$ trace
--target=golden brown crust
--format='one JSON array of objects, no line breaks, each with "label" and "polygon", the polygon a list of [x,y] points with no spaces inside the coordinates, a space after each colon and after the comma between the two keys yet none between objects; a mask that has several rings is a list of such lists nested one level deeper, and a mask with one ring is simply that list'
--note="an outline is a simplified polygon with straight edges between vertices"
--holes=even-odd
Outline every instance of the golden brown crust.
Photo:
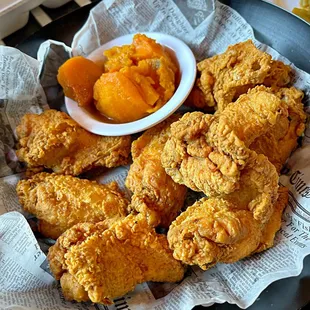
[{"label": "golden brown crust", "polygon": [[202,92],[200,93],[194,90],[195,94],[190,101],[192,105],[208,110],[212,107],[220,111],[224,110],[228,104],[236,100],[242,94],[246,93],[249,89],[261,84],[268,86],[275,86],[282,87],[288,84],[291,79],[291,70],[290,66],[286,65],[279,61],[272,60],[270,55],[257,49],[251,40],[249,40],[228,47],[224,53],[204,60],[197,64],[198,71],[200,76],[196,83]]},{"label": "golden brown crust", "polygon": [[80,174],[95,167],[113,167],[127,164],[130,151],[130,146],[131,140],[130,136],[116,137],[110,137],[98,136],[87,131],[80,126],[66,114],[62,112],[54,110],[48,110],[39,115],[33,114],[25,114],[16,130],[19,140],[20,147],[17,151],[17,155],[20,161],[26,162],[29,168],[38,168],[43,167],[51,169],[57,173],[76,175]]},{"label": "golden brown crust", "polygon": [[198,265],[204,270],[212,267],[217,263],[233,263],[248,256],[272,247],[276,232],[280,229],[282,213],[288,202],[288,189],[282,186],[279,190],[279,197],[273,208],[269,208],[272,212],[268,221],[265,223],[259,220],[255,220],[251,211],[238,204],[234,199],[230,200],[219,198],[202,199],[190,207],[175,220],[170,227],[168,233],[168,242],[175,258],[189,265]]},{"label": "golden brown crust", "polygon": [[[169,282],[178,282],[184,277],[184,268],[181,263],[174,259],[168,245],[166,236],[156,234],[155,230],[149,226],[142,214],[136,215],[130,215],[120,221],[109,226],[101,223],[93,224],[86,223],[78,224],[68,230],[59,238],[54,246],[50,248],[48,256],[51,269],[58,280],[66,273],[70,273],[79,285],[83,287],[91,301],[108,304],[112,302],[112,299],[122,295],[134,289],[135,285],[146,281]],[[70,291],[70,287],[66,286],[65,290]],[[74,296],[74,294],[67,293],[67,295]],[[73,283],[72,291],[76,284]]]},{"label": "golden brown crust", "polygon": [[126,181],[126,185],[133,193],[132,201],[131,205],[133,209],[145,215],[152,226],[160,226],[168,228],[170,224],[176,217],[183,206],[186,194],[186,187],[182,185],[175,183],[169,175],[167,175],[161,163],[161,154],[165,144],[170,134],[170,124],[178,120],[180,116],[174,115],[173,116],[142,134],[139,138],[132,143],[132,153],[133,163],[130,167]]},{"label": "golden brown crust", "polygon": [[89,300],[87,292],[85,290],[82,285],[80,285],[70,273],[66,272],[62,276],[60,280],[60,284],[62,289],[63,294],[66,300],[72,301],[74,300],[80,302],[84,302]]},{"label": "golden brown crust", "polygon": [[237,205],[232,204],[226,200],[219,198],[203,198],[185,211],[173,222],[169,229],[168,236],[169,245],[173,252],[174,257],[189,265],[198,265],[203,269],[209,268],[219,262],[226,263],[230,263],[235,262],[249,255],[256,249],[259,244],[261,236],[261,228],[259,222],[254,219],[251,211],[239,209]]},{"label": "golden brown crust", "polygon": [[273,213],[269,220],[264,227],[262,232],[262,236],[258,247],[255,251],[255,253],[260,252],[272,247],[274,242],[275,235],[280,228],[281,226],[281,222],[282,214],[284,210],[288,203],[288,188],[284,187],[280,187],[278,191],[279,196],[277,201],[275,204]]},{"label": "golden brown crust", "polygon": [[95,223],[101,221],[115,221],[126,216],[129,212],[129,202],[124,196],[115,182],[105,185],[96,182],[69,176],[44,173],[39,173],[29,179],[19,181],[16,190],[21,204],[26,211],[33,214],[40,220],[39,227],[39,231],[45,236],[54,239],[58,238],[65,230],[80,222],[88,222]]},{"label": "golden brown crust", "polygon": [[259,86],[252,91],[267,91],[277,96],[282,102],[288,111],[287,115],[282,115],[274,127],[263,135],[257,138],[251,143],[250,148],[258,153],[266,155],[271,163],[274,164],[279,174],[284,163],[297,146],[297,140],[302,134],[305,128],[306,115],[303,109],[304,107],[302,103],[303,96],[303,92],[293,87],[287,88],[276,88],[278,87],[268,88],[264,86]]},{"label": "golden brown crust", "polygon": [[168,237],[169,244],[174,252],[174,257],[187,264],[198,265],[205,270],[218,262],[227,263],[235,262],[256,252],[272,246],[275,234],[280,226],[282,212],[287,202],[283,189],[279,190],[280,196],[278,200],[278,174],[274,166],[265,155],[257,153],[251,149],[250,145],[265,135],[272,133],[276,138],[281,132],[281,121],[288,118],[289,109],[293,110],[299,122],[302,118],[302,112],[295,103],[291,103],[292,109],[285,101],[290,101],[293,96],[290,92],[299,95],[293,90],[275,90],[262,86],[258,86],[239,98],[236,102],[229,105],[222,112],[216,112],[214,116],[196,112],[186,114],[177,122],[171,125],[171,136],[167,142],[162,155],[162,164],[175,181],[188,186],[197,191],[202,191],[211,198],[201,200],[190,207],[177,218],[169,228]]},{"label": "golden brown crust", "polygon": [[233,194],[239,204],[242,199],[242,204],[253,210],[255,217],[268,221],[269,205],[274,203],[277,198],[277,185],[278,177],[274,166],[262,155],[250,150],[249,145],[258,137],[264,134],[274,126],[282,115],[287,115],[287,111],[278,97],[266,91],[257,91],[253,89],[248,94],[240,96],[236,103],[230,104],[225,110],[214,115],[206,115],[200,112],[187,113],[178,121],[171,125],[171,135],[166,144],[162,156],[162,163],[167,173],[172,177],[174,181],[187,186],[196,191],[202,191],[209,197],[217,196],[224,197]]}]

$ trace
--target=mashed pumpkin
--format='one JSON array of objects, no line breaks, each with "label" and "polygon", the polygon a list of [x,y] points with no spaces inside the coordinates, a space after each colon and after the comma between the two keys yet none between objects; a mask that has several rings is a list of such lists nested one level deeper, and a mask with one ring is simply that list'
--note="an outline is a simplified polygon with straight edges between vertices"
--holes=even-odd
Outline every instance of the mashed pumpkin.
[{"label": "mashed pumpkin", "polygon": [[118,122],[128,122],[137,120],[149,114],[154,112],[164,105],[172,96],[175,90],[175,79],[177,67],[162,46],[146,36],[141,34],[134,35],[132,44],[119,47],[114,47],[104,53],[108,60],[105,64],[105,72],[97,81],[94,86],[94,96],[96,108],[104,115]]}]

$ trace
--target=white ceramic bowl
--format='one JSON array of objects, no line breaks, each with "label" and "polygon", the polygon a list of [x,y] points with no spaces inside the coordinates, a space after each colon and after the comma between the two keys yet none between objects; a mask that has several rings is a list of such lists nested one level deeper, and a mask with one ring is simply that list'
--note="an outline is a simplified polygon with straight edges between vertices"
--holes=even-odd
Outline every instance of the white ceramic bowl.
[{"label": "white ceramic bowl", "polygon": [[[157,111],[139,120],[133,122],[118,124],[103,123],[97,120],[87,111],[83,108],[79,107],[75,101],[65,96],[65,102],[67,110],[70,116],[84,128],[91,132],[99,135],[112,136],[116,136],[127,135],[143,131],[161,122],[175,112],[183,103],[189,94],[194,84],[196,76],[196,63],[194,55],[188,46],[180,40],[170,35],[159,33],[143,33],[156,41],[160,44],[169,48],[170,52],[172,50],[178,63],[180,75],[180,82],[172,98],[161,108]],[[88,58],[96,62],[102,62],[103,57],[103,52],[108,49],[115,46],[121,46],[127,44],[131,44],[134,34],[131,34],[120,37],[109,42],[100,47],[89,55]]]}]

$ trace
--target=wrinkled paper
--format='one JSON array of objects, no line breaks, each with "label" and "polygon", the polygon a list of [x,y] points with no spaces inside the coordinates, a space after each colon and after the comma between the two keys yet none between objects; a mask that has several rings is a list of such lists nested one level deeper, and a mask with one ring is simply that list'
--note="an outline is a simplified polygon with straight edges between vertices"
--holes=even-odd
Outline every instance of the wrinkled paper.
[{"label": "wrinkled paper", "polygon": [[[305,110],[310,113],[310,75],[300,70],[271,48],[255,40],[252,28],[236,11],[220,3],[206,0],[155,0],[149,1],[127,0],[104,0],[93,9],[85,25],[74,37],[71,49],[60,42],[47,41],[42,44],[38,52],[38,60],[33,59],[15,49],[0,46],[0,215],[0,308],[11,309],[44,309],[56,310],[69,309],[130,309],[134,310],[151,309],[169,309],[184,310],[199,305],[228,302],[246,308],[251,305],[269,284],[280,279],[300,274],[303,264],[303,258],[310,253],[310,126],[307,126],[301,147],[294,152],[286,164],[280,183],[289,188],[289,203],[283,214],[282,226],[275,239],[275,244],[273,248],[233,264],[220,264],[205,272],[197,267],[189,268],[185,278],[181,283],[144,283],[137,286],[134,291],[115,300],[113,306],[95,305],[88,303],[73,303],[65,301],[58,284],[51,276],[45,254],[53,242],[49,240],[37,240],[31,230],[29,224],[35,230],[35,218],[21,210],[15,191],[16,184],[23,175],[24,167],[18,162],[14,152],[16,141],[15,127],[24,113],[40,113],[48,107],[65,111],[62,89],[57,82],[56,76],[58,67],[72,55],[87,55],[104,43],[121,35],[138,32],[164,32],[180,38],[190,46],[198,60],[224,52],[228,46],[251,38],[259,48],[270,53],[273,57],[291,65],[295,74],[294,85],[305,92]],[[128,171],[128,166],[110,170],[106,174],[96,177],[97,181],[104,183],[116,180],[124,190],[124,181]],[[187,200],[192,201],[195,196],[191,195]]]}]

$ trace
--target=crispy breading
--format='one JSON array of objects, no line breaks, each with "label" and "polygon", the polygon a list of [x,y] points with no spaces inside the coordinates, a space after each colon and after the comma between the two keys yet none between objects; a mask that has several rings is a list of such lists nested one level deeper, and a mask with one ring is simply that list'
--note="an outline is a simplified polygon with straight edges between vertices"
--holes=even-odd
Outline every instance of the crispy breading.
[{"label": "crispy breading", "polygon": [[279,198],[271,210],[273,211],[269,220],[265,223],[254,219],[252,212],[246,209],[242,205],[238,205],[238,201],[231,201],[220,198],[203,198],[185,211],[173,222],[168,231],[168,242],[175,258],[189,265],[198,265],[205,270],[212,267],[217,263],[232,263],[258,252],[262,251],[273,246],[274,237],[281,224],[281,217],[288,200],[288,193],[287,189],[283,187],[279,189]]},{"label": "crispy breading", "polygon": [[197,64],[198,70],[201,74],[198,85],[204,94],[205,100],[207,106],[216,106],[221,112],[226,106],[226,105],[234,101],[236,93],[240,93],[240,88],[244,89],[245,92],[254,85],[262,83],[266,77],[270,69],[271,56],[266,53],[259,51],[255,46],[251,40],[249,40],[228,47],[225,53],[206,59]]},{"label": "crispy breading", "polygon": [[[154,229],[150,227],[147,221],[142,214],[135,215],[131,214],[124,219],[110,226],[100,223],[94,224],[86,223],[78,224],[66,231],[49,250],[48,258],[50,263],[50,267],[56,279],[60,278],[65,298],[70,300],[74,299],[85,300],[85,295],[81,293],[81,289],[85,291],[91,301],[97,303],[111,304],[113,299],[122,295],[134,289],[135,285],[146,281],[165,282],[178,282],[184,277],[184,268],[182,264],[173,258],[166,236],[157,234]],[[71,284],[61,279],[69,273],[73,280]]]},{"label": "crispy breading", "polygon": [[[240,96],[239,98],[234,104],[242,104],[242,100],[248,100],[250,96],[255,101],[255,93],[259,94],[263,92],[272,94],[275,96],[265,97],[265,104],[270,104],[272,97],[274,101],[276,96],[281,100],[282,104],[286,111],[286,113],[281,114],[278,118],[274,126],[265,133],[259,136],[251,143],[250,148],[258,153],[265,154],[276,167],[279,173],[283,165],[291,153],[297,146],[297,140],[299,136],[301,136],[305,128],[306,115],[303,109],[304,107],[302,103],[303,92],[293,87],[287,88],[271,87],[271,88],[261,85],[249,90],[247,96]],[[246,115],[245,121],[252,117],[252,121],[255,122],[254,115],[256,115],[245,109],[243,115]],[[232,111],[234,108],[233,103],[226,106]],[[252,132],[248,132],[248,136],[251,137]],[[253,131],[256,132],[256,128],[253,126]],[[240,105],[238,114],[242,108]],[[243,125],[241,122],[239,127]],[[263,98],[260,94],[261,99],[263,100]]]},{"label": "crispy breading", "polygon": [[78,302],[84,302],[89,301],[89,298],[87,293],[82,285],[80,285],[70,273],[67,272],[62,275],[60,279],[60,283],[62,290],[63,294],[67,300],[74,300]]},{"label": "crispy breading", "polygon": [[[258,137],[269,131],[277,122],[281,115],[288,115],[280,99],[267,91],[259,91],[243,95],[234,103],[228,106],[225,110],[214,115],[206,115],[200,112],[187,113],[178,121],[171,125],[171,135],[166,144],[162,156],[162,163],[166,171],[176,182],[187,186],[196,191],[202,191],[209,196],[213,196],[231,193],[239,188],[242,171],[250,160],[255,162],[256,153],[249,149],[249,145]],[[267,170],[272,172],[273,168],[271,167]],[[265,163],[269,167],[270,163]]]},{"label": "crispy breading", "polygon": [[217,262],[230,263],[235,262],[249,255],[258,247],[261,237],[261,229],[259,221],[254,220],[253,216],[251,211],[238,209],[238,207],[221,198],[202,198],[178,217],[171,225],[168,232],[168,242],[175,258],[189,265],[198,265],[204,270],[214,266]]},{"label": "crispy breading", "polygon": [[219,197],[222,197],[241,208],[250,210],[253,214],[253,217],[263,223],[266,223],[270,218],[273,212],[273,206],[278,197],[278,181],[279,177],[275,168],[270,162],[267,157],[261,154],[253,154],[253,155],[246,166],[241,172],[238,187],[234,192],[227,194],[220,194]]},{"label": "crispy breading", "polygon": [[251,40],[249,40],[228,47],[226,51],[222,54],[211,57],[204,60],[197,64],[198,71],[200,74],[200,78],[198,78],[196,84],[201,91],[203,96],[197,94],[197,89],[195,89],[195,96],[191,96],[190,105],[207,110],[211,107],[218,109],[220,111],[224,110],[228,104],[235,101],[240,95],[245,93],[251,88],[261,84],[268,86],[277,86],[281,87],[287,85],[290,81],[291,68],[279,61],[273,60],[270,55],[257,49]]},{"label": "crispy breading", "polygon": [[271,163],[273,163],[277,169],[279,174],[283,165],[291,153],[297,146],[297,139],[303,134],[305,127],[306,115],[303,109],[304,107],[302,103],[303,92],[293,87],[289,88],[267,88],[263,86],[259,86],[252,90],[252,92],[264,90],[274,94],[279,98],[286,107],[288,111],[288,115],[282,115],[274,127],[263,135],[259,137],[250,145],[250,149],[267,156]]},{"label": "crispy breading", "polygon": [[270,64],[270,70],[267,75],[263,83],[263,85],[270,87],[283,87],[289,84],[291,80],[291,68],[289,65],[285,65],[283,62],[276,60],[272,60]]},{"label": "crispy breading", "polygon": [[264,227],[262,232],[262,236],[258,247],[255,251],[255,253],[260,252],[272,247],[273,245],[276,232],[280,229],[281,225],[281,222],[282,214],[284,210],[288,203],[288,188],[284,187],[279,187],[278,194],[279,194],[278,199],[274,206],[274,211],[272,215],[269,220]]},{"label": "crispy breading", "polygon": [[196,191],[202,191],[211,198],[201,200],[181,214],[170,226],[168,234],[169,245],[174,252],[174,257],[187,264],[198,265],[205,270],[218,262],[227,263],[235,262],[254,253],[262,251],[272,246],[276,232],[280,229],[282,212],[287,203],[287,190],[282,188],[278,189],[278,172],[273,164],[277,165],[278,171],[295,146],[304,129],[305,116],[301,102],[302,92],[294,88],[285,88],[258,86],[239,97],[236,101],[228,104],[224,110],[219,110],[213,115],[207,115],[200,112],[187,113],[171,126],[171,135],[166,144],[161,159],[167,173],[177,182],[184,184]]},{"label": "crispy breading", "polygon": [[126,217],[129,212],[129,202],[124,196],[115,182],[105,185],[96,182],[78,178],[71,176],[43,173],[39,173],[29,179],[19,181],[16,190],[21,204],[26,211],[33,214],[40,220],[38,228],[43,235],[52,239],[56,239],[69,228],[78,223],[85,222],[96,223],[104,220],[112,222],[122,218]]},{"label": "crispy breading", "polygon": [[19,148],[16,153],[20,161],[26,162],[29,168],[34,168],[43,167],[51,169],[57,173],[76,175],[80,174],[95,167],[113,167],[127,164],[130,152],[130,148],[131,140],[130,136],[114,137],[99,136],[91,133],[85,130],[66,114],[62,112],[54,110],[48,110],[39,115],[35,114],[25,114],[16,130],[19,140]]},{"label": "crispy breading", "polygon": [[187,190],[185,186],[175,183],[169,175],[167,175],[161,163],[161,154],[165,144],[170,134],[170,124],[179,119],[179,115],[174,115],[156,126],[148,130],[132,143],[132,153],[133,163],[130,167],[126,181],[126,185],[133,193],[131,206],[137,211],[143,213],[149,221],[150,225],[155,226],[159,225],[163,227],[168,228],[171,223],[176,217],[183,206]]}]

